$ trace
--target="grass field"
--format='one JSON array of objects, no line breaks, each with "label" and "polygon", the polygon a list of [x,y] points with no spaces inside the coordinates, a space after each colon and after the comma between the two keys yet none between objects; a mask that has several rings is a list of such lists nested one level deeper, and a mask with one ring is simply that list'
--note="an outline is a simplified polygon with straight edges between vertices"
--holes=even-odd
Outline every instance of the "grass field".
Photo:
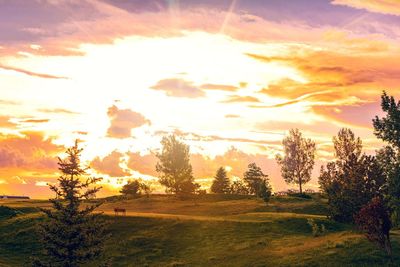
[{"label": "grass field", "polygon": [[[112,266],[389,266],[389,260],[384,254],[349,225],[336,223],[326,219],[326,201],[317,195],[310,199],[290,197],[274,197],[267,206],[263,201],[251,197],[237,196],[206,195],[184,200],[172,196],[156,195],[130,200],[121,200],[109,197],[100,209],[105,213],[105,218],[110,221],[111,238],[107,244],[107,255],[112,258]],[[11,207],[12,209],[0,208],[0,266],[22,266],[29,263],[29,257],[39,251],[35,230],[36,224],[43,218],[36,207],[49,206],[47,201],[19,201],[1,200],[0,205]],[[394,255],[394,266],[400,266],[400,233],[394,231],[392,235]],[[319,224],[324,224],[327,230],[323,236],[313,237],[311,227],[306,223],[309,217]],[[122,207],[127,209],[127,216],[114,216],[113,211],[114,207]]]}]

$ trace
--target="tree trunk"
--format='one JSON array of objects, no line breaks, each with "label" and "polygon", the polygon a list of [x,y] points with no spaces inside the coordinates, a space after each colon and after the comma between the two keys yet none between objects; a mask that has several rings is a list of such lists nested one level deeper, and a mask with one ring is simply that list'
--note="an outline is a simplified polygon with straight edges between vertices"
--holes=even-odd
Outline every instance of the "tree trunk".
[{"label": "tree trunk", "polygon": [[299,178],[299,184],[300,194],[302,194],[302,180],[303,179]]},{"label": "tree trunk", "polygon": [[387,235],[385,242],[385,249],[387,254],[390,258],[391,262],[393,261],[392,254],[392,248],[389,235]]}]

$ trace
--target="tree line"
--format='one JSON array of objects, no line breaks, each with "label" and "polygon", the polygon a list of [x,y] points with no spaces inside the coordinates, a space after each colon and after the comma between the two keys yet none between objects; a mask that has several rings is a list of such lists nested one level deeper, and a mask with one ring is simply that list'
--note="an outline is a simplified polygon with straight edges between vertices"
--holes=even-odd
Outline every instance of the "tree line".
[{"label": "tree line", "polygon": [[[321,167],[319,178],[321,193],[328,198],[329,217],[336,221],[356,224],[366,235],[368,239],[376,243],[391,256],[390,229],[394,226],[399,226],[400,221],[400,103],[384,92],[381,99],[381,105],[386,117],[373,119],[374,134],[387,144],[373,155],[366,155],[362,149],[362,141],[349,129],[341,129],[333,139],[335,159]],[[104,256],[104,244],[108,237],[107,224],[99,213],[93,213],[102,202],[100,201],[88,205],[87,200],[99,191],[100,187],[96,186],[98,178],[88,177],[87,170],[80,161],[81,150],[77,143],[66,151],[67,157],[63,159],[59,158],[59,169],[61,174],[56,185],[51,185],[50,189],[55,192],[56,198],[50,200],[53,209],[42,209],[47,218],[40,224],[39,231],[40,241],[43,251],[42,255],[33,259],[33,266],[82,266],[86,263]],[[200,186],[195,181],[189,158],[189,147],[173,135],[162,138],[162,149],[157,155],[159,161],[156,166],[160,184],[166,187],[167,193],[182,194],[191,194],[200,191]],[[283,141],[283,155],[277,155],[276,159],[281,168],[281,174],[285,181],[299,186],[300,197],[303,194],[303,186],[310,181],[315,161],[316,146],[315,142],[304,137],[298,129],[292,129]],[[255,163],[251,163],[241,179],[231,183],[223,166],[217,170],[210,189],[212,193],[229,194],[251,194],[268,201],[271,195],[271,188],[268,177]],[[136,195],[150,192],[150,188],[145,183],[134,179],[122,188],[121,193]],[[108,262],[105,258],[103,265],[107,266]]]}]

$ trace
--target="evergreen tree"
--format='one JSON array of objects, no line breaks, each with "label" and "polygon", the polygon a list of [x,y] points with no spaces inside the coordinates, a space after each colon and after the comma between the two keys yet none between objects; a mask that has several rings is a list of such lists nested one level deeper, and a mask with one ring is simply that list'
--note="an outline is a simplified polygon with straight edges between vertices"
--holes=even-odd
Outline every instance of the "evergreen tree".
[{"label": "evergreen tree", "polygon": [[314,166],[315,152],[316,149],[315,144],[311,139],[306,139],[302,137],[302,133],[297,129],[293,129],[289,131],[289,136],[283,140],[284,156],[278,155],[276,157],[277,162],[281,167],[281,172],[282,176],[287,183],[294,183],[299,185],[300,194],[302,194],[303,185],[311,180],[311,174]]},{"label": "evergreen tree", "polygon": [[220,167],[217,171],[217,172],[214,178],[211,188],[211,192],[216,193],[222,193],[226,194],[230,192],[230,183],[226,170],[222,167]]},{"label": "evergreen tree", "polygon": [[189,160],[189,146],[178,140],[172,135],[163,138],[161,142],[162,146],[162,152],[157,154],[159,161],[156,166],[156,170],[159,174],[159,182],[166,187],[166,192],[179,193],[194,193],[194,192],[198,186],[194,182],[192,167]]},{"label": "evergreen tree", "polygon": [[101,188],[94,185],[101,179],[97,178],[85,177],[87,168],[83,168],[80,161],[80,157],[82,149],[78,148],[78,142],[76,141],[74,146],[66,150],[67,159],[59,159],[59,169],[62,174],[58,180],[58,185],[50,185],[50,189],[56,193],[56,198],[50,200],[54,209],[42,209],[47,218],[39,227],[39,232],[41,239],[41,243],[44,249],[44,256],[40,259],[36,259],[33,264],[35,266],[57,266],[70,267],[83,266],[93,260],[101,256],[104,249],[104,242],[107,237],[105,221],[100,218],[101,213],[92,213],[101,204],[100,202],[90,205],[84,205],[83,201],[93,197]]},{"label": "evergreen tree", "polygon": [[328,163],[326,167],[322,166],[319,181],[322,191],[327,194],[330,215],[334,220],[344,222],[352,222],[356,213],[373,198],[381,196],[384,191],[385,178],[376,158],[362,153],[362,143],[360,138],[356,138],[353,132],[349,129],[340,129],[338,136],[333,138],[336,161]]},{"label": "evergreen tree", "polygon": [[250,194],[255,194],[259,198],[262,192],[262,188],[263,184],[268,183],[268,175],[264,174],[261,169],[261,168],[256,165],[255,163],[252,163],[248,165],[248,170],[244,173],[244,177],[243,178],[247,185],[249,190]]}]

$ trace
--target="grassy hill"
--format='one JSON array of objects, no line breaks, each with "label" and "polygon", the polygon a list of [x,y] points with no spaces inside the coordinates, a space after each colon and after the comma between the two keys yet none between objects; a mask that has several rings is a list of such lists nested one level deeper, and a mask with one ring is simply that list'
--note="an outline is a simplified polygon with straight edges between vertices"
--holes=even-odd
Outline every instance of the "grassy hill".
[{"label": "grassy hill", "polygon": [[[326,219],[326,201],[317,195],[310,199],[291,197],[274,197],[267,206],[263,201],[251,197],[240,196],[203,195],[187,199],[180,199],[173,196],[156,195],[130,200],[121,200],[117,198],[108,198],[101,208],[110,224],[111,238],[107,244],[107,254],[113,258],[113,266],[385,266],[390,262],[381,251],[371,244],[350,225],[336,223]],[[21,266],[29,262],[29,256],[40,249],[36,241],[35,226],[42,217],[36,206],[49,206],[47,201],[18,201],[2,200],[0,210],[0,266]],[[307,221],[310,217],[319,225],[324,224],[327,233],[315,238]],[[400,233],[392,232],[396,266],[400,266]],[[127,216],[114,216],[113,207],[122,207],[127,209]]]}]

